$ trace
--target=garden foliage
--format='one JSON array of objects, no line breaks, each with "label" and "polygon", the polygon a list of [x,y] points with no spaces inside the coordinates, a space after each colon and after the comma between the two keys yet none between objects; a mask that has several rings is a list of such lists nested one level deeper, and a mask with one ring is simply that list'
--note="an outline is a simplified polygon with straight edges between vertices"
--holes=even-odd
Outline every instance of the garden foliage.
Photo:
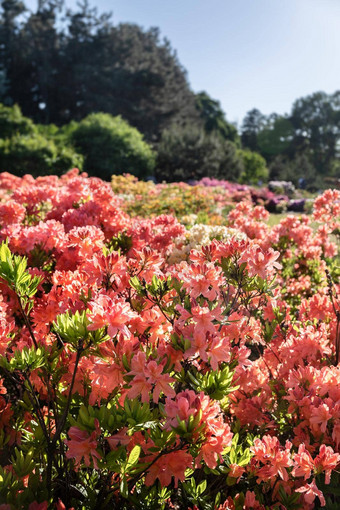
[{"label": "garden foliage", "polygon": [[122,209],[124,198],[113,192],[110,184],[73,170],[61,177],[18,178],[7,173],[0,174],[0,291],[0,510],[184,509],[221,510],[339,508],[340,420],[340,350],[339,271],[334,261],[338,250],[333,238],[339,226],[340,192],[329,190],[315,201],[313,230],[308,216],[288,216],[272,229],[267,224],[268,214],[262,206],[253,206],[250,200],[234,201],[222,231],[206,224],[210,238],[187,249],[189,232],[177,217],[169,214],[152,217],[131,216]]},{"label": "garden foliage", "polygon": [[88,174],[100,176],[103,179],[109,180],[113,173],[122,173],[125,171],[132,173],[140,177],[144,177],[152,173],[155,165],[155,156],[150,147],[143,139],[143,137],[137,129],[132,127],[120,117],[113,117],[108,114],[98,113],[89,115],[79,123],[73,123],[74,129],[71,124],[69,131],[70,143],[84,156],[85,160],[83,168]]},{"label": "garden foliage", "polygon": [[205,176],[227,179],[237,181],[240,176],[243,169],[243,163],[242,159],[238,154],[235,144],[219,135],[217,132],[207,133],[203,130],[189,124],[180,128],[175,125],[163,132],[160,142],[157,148],[157,162],[156,175],[159,181],[183,181],[199,179]]},{"label": "garden foliage", "polygon": [[82,167],[83,163],[83,156],[75,151],[70,144],[65,144],[64,137],[58,137],[58,128],[52,125],[45,127],[35,125],[29,118],[23,116],[18,106],[8,107],[0,104],[0,168],[9,172],[13,172],[22,176],[28,173],[37,176],[43,174],[49,174],[53,171],[61,174],[70,168],[77,166]]},{"label": "garden foliage", "polygon": [[28,173],[34,176],[50,174],[53,172],[60,175],[71,168],[78,167],[103,179],[110,180],[112,173],[118,174],[127,171],[141,177],[145,177],[154,171],[155,161],[155,155],[151,148],[144,140],[140,132],[121,118],[101,113],[89,115],[79,123],[74,121],[60,128],[52,124],[46,125],[36,125],[29,119],[23,116],[18,106],[8,107],[0,104],[0,168],[22,176]]}]

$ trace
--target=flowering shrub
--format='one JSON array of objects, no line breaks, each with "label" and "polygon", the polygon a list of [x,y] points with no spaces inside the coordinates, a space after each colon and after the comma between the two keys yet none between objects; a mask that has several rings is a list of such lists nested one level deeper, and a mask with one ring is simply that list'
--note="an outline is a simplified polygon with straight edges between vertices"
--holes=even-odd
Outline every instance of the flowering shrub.
[{"label": "flowering shrub", "polygon": [[112,190],[123,199],[123,209],[129,214],[133,216],[151,217],[161,214],[172,214],[182,221],[182,218],[193,214],[198,216],[198,222],[213,225],[220,225],[225,224],[225,215],[238,203],[246,200],[256,205],[263,205],[268,211],[276,213],[286,211],[304,212],[307,208],[305,199],[290,200],[287,195],[279,195],[265,188],[253,188],[249,186],[206,177],[198,181],[193,181],[193,185],[182,183],[168,183],[156,184],[151,181],[147,182],[140,181],[132,175],[126,174],[112,177]]},{"label": "flowering shrub", "polygon": [[289,216],[271,229],[265,224],[268,214],[262,206],[253,207],[248,200],[241,202],[228,214],[229,231],[212,230],[190,240],[191,251],[176,259],[180,246],[188,246],[187,229],[173,216],[133,217],[125,212],[122,196],[114,194],[109,184],[73,170],[60,178],[18,178],[5,173],[0,175],[0,289],[0,510],[170,509],[221,510],[339,508],[340,422],[340,320],[338,271],[335,261],[338,249],[333,239],[339,227],[339,192],[329,190],[315,202],[314,220],[320,225],[313,231],[308,217]]},{"label": "flowering shrub", "polygon": [[[155,184],[151,181],[147,182],[140,181],[132,175],[112,176],[112,185],[113,191],[121,196],[124,202],[123,208],[133,216],[149,217],[170,213],[180,218],[185,215],[198,213],[211,216],[216,211],[215,193],[207,191],[203,186],[191,186],[185,183]],[[219,216],[217,222],[222,220]],[[223,196],[223,206],[225,198]]]}]

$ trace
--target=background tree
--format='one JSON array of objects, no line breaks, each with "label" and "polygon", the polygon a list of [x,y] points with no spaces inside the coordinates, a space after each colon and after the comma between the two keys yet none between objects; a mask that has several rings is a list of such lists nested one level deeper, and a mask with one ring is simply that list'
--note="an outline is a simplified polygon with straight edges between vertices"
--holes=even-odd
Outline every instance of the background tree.
[{"label": "background tree", "polygon": [[82,168],[83,160],[82,156],[78,154],[70,147],[60,147],[53,141],[46,138],[37,132],[28,136],[18,134],[10,138],[0,139],[0,165],[1,171],[6,171],[21,176],[26,174],[30,174],[36,177],[43,174],[48,174],[59,175],[74,167]]},{"label": "background tree", "polygon": [[37,176],[43,174],[55,174],[59,175],[74,167],[82,168],[83,162],[83,156],[75,151],[55,125],[51,125],[48,127],[35,125],[31,119],[23,116],[18,105],[11,107],[7,107],[0,104],[0,171],[7,171],[21,176],[27,173]]},{"label": "background tree", "polygon": [[[272,175],[289,176],[294,180],[299,173],[298,164],[306,171],[308,180],[339,175],[340,125],[340,90],[331,95],[321,92],[296,100],[289,114],[264,116],[257,108],[247,112],[241,127],[241,144],[236,128],[228,122],[219,102],[204,92],[196,94],[190,89],[186,73],[169,41],[162,39],[158,28],[145,30],[134,24],[127,23],[113,26],[110,13],[100,14],[85,0],[74,9],[68,9],[62,0],[39,0],[37,9],[32,13],[21,0],[2,0],[0,8],[0,102],[8,106],[19,104],[24,116],[40,124],[62,126],[81,121],[90,114],[101,112],[121,117],[142,133],[156,151],[160,144],[160,172],[169,167],[186,176],[192,173],[201,175],[205,172],[222,175],[222,160],[227,174],[234,180],[243,172],[242,180],[255,179],[262,164],[254,152],[264,157]],[[44,131],[36,126],[33,133],[44,137],[61,149],[62,140],[68,145],[69,141],[62,137],[71,130],[59,131],[52,127]],[[202,169],[198,169],[197,157],[191,151],[192,146],[202,155]],[[178,147],[172,141],[178,139],[176,130],[185,137]],[[252,152],[241,157],[234,152],[241,148]],[[13,117],[9,124],[13,127],[20,117],[13,111]],[[4,141],[15,136],[4,131],[1,135]],[[212,151],[211,155],[203,155],[203,148]],[[4,117],[0,110],[0,124]],[[179,146],[181,156],[176,155]],[[165,170],[172,179],[171,171]],[[186,161],[188,169],[183,168]]]},{"label": "background tree", "polygon": [[269,171],[267,167],[266,160],[259,154],[255,152],[248,150],[239,150],[238,154],[242,159],[244,169],[243,170],[240,176],[240,182],[250,184],[258,184],[259,182],[264,183],[268,180],[269,175]]},{"label": "background tree", "polygon": [[[21,3],[11,0],[6,0],[0,13],[0,36],[2,43],[2,84],[6,78],[8,96],[20,105],[24,114],[32,118],[34,122],[64,124],[74,120],[81,120],[90,113],[100,111],[122,116],[132,125],[140,129],[149,141],[157,142],[163,130],[172,124],[183,125],[188,122],[201,123],[194,94],[190,89],[186,74],[168,40],[161,38],[158,28],[152,28],[146,31],[134,24],[112,25],[109,14],[98,15],[96,9],[90,8],[86,0],[74,11],[65,8],[62,0],[40,0],[37,12],[28,12]],[[19,18],[24,11],[27,16]],[[5,100],[5,91],[0,99]]]},{"label": "background tree", "polygon": [[175,126],[168,130],[164,131],[158,147],[156,174],[158,180],[177,181],[185,180],[183,181],[197,180],[205,176],[233,180],[237,180],[243,169],[243,163],[237,152],[235,145],[231,142],[223,139],[215,134],[211,135],[206,134],[204,130],[196,127],[186,126],[180,129]]},{"label": "background tree", "polygon": [[150,147],[143,139],[141,134],[120,117],[113,117],[108,114],[99,113],[90,115],[78,123],[73,123],[69,128],[69,139],[79,153],[80,152],[84,157],[84,164],[83,169],[91,175],[95,175],[103,179],[110,180],[113,174],[129,173],[142,178],[153,172],[155,161],[155,156]]},{"label": "background tree", "polygon": [[241,128],[241,136],[242,146],[249,149],[253,151],[259,151],[258,140],[258,135],[263,128],[264,127],[266,118],[258,109],[254,108],[247,113],[243,121]]},{"label": "background tree", "polygon": [[242,126],[242,138],[243,145],[259,152],[266,160],[270,168],[270,177],[298,182],[303,177],[310,187],[319,188],[325,176],[335,175],[339,160],[340,136],[340,90],[331,95],[321,92],[299,99],[294,103],[290,114],[284,115],[272,114],[266,117],[256,110],[248,112]]},{"label": "background tree", "polygon": [[331,95],[321,92],[317,92],[309,96],[299,99],[293,104],[291,118],[292,123],[295,129],[295,135],[299,142],[305,146],[310,154],[313,165],[321,175],[326,175],[331,171],[332,161],[339,156],[340,128],[340,90]]},{"label": "background tree", "polygon": [[19,106],[15,105],[12,107],[7,107],[0,104],[0,130],[1,138],[9,138],[17,134],[26,135],[31,135],[37,133],[37,129],[32,120],[28,118],[23,116]]},{"label": "background tree", "polygon": [[284,116],[280,116],[276,114],[273,114],[267,118],[263,128],[258,132],[257,139],[258,150],[267,161],[271,161],[276,156],[280,154],[288,156],[292,154],[291,148],[294,138],[294,129],[290,120]]},{"label": "background tree", "polygon": [[205,132],[209,134],[214,133],[220,135],[223,139],[232,141],[239,146],[240,144],[240,139],[236,127],[227,121],[219,101],[212,99],[205,91],[196,94],[196,105],[200,114],[201,119],[203,120]]}]

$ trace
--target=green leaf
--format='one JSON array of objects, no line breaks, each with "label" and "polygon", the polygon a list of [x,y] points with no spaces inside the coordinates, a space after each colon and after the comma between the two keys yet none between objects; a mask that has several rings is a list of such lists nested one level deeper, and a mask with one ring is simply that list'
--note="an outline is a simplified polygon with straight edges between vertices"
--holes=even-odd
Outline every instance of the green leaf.
[{"label": "green leaf", "polygon": [[23,301],[25,307],[28,303],[27,298],[33,297],[36,292],[40,282],[41,282],[41,276],[36,276],[32,277],[26,269],[27,267],[27,257],[17,256],[12,254],[8,247],[7,242],[3,242],[0,246],[0,278],[6,281],[11,289],[14,290]]},{"label": "green leaf", "polygon": [[137,292],[141,292],[143,289],[142,285],[139,280],[137,276],[133,276],[135,277],[130,278],[130,283],[131,287],[133,287]]},{"label": "green leaf", "polygon": [[138,445],[137,445],[131,450],[126,466],[126,470],[127,470],[133,466],[135,466],[138,462],[140,455],[141,451],[141,447]]},{"label": "green leaf", "polygon": [[56,320],[53,324],[53,330],[65,341],[70,343],[76,347],[79,340],[84,340],[89,337],[89,332],[87,328],[89,321],[86,314],[86,311],[81,311],[83,312],[76,311],[74,315],[69,312],[58,315]]},{"label": "green leaf", "polygon": [[205,491],[207,487],[207,480],[203,480],[197,487],[197,494],[198,496],[205,492]]}]

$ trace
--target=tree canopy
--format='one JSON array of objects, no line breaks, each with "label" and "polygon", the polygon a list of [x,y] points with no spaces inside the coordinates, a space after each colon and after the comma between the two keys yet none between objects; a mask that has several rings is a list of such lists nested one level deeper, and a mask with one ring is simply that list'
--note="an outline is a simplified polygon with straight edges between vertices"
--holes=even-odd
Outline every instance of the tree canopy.
[{"label": "tree canopy", "polygon": [[98,15],[96,9],[91,9],[86,1],[75,11],[65,8],[62,0],[40,0],[37,12],[29,12],[21,1],[7,0],[2,5],[0,16],[1,61],[0,100],[7,104],[18,103],[25,115],[40,123],[53,123],[61,125],[73,120],[79,121],[92,112],[106,112],[115,116],[120,115],[139,130],[150,140],[159,140],[162,131],[173,123],[179,124],[200,122],[200,114],[196,106],[195,96],[189,86],[186,74],[168,40],[161,39],[159,29],[153,28],[145,31],[137,25],[129,24],[112,25],[109,14]]},{"label": "tree canopy", "polygon": [[332,94],[318,92],[299,99],[295,101],[289,114],[285,115],[272,114],[266,117],[258,110],[254,109],[249,112],[243,121],[241,139],[244,147],[260,153],[266,160],[271,169],[270,176],[274,178],[289,179],[297,182],[300,177],[311,183],[316,182],[316,176],[324,177],[330,175],[339,178],[340,174],[339,166],[340,146],[340,90]]},{"label": "tree canopy", "polygon": [[205,91],[196,94],[196,105],[199,111],[200,116],[204,123],[204,128],[206,133],[210,134],[214,133],[222,137],[223,139],[232,141],[238,145],[240,141],[237,129],[233,124],[227,122],[219,101],[212,99]]}]

